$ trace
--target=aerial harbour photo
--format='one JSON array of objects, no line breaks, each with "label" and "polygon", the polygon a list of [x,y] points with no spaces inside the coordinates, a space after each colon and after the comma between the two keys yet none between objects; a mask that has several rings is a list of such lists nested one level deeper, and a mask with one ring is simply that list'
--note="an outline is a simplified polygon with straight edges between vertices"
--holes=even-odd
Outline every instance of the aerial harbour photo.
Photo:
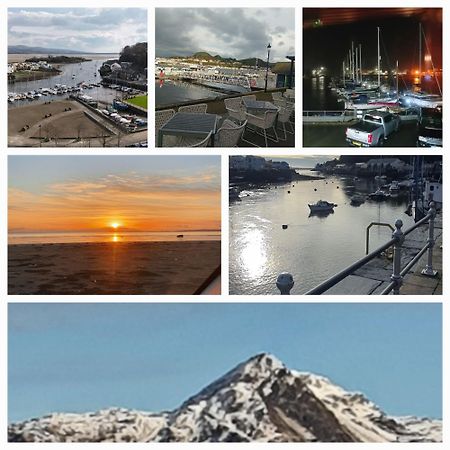
[{"label": "aerial harbour photo", "polygon": [[443,58],[442,53],[442,8],[304,8],[303,13],[303,146],[308,147],[442,147]]},{"label": "aerial harbour photo", "polygon": [[274,295],[278,294],[335,295],[442,295],[442,203],[443,195],[442,172],[442,156],[346,155],[258,156],[230,156],[229,171],[229,294],[234,295]]},{"label": "aerial harbour photo", "polygon": [[112,155],[20,156],[8,158],[8,293],[12,295],[101,295],[220,294],[221,254],[220,157],[212,155],[198,156]]},{"label": "aerial harbour photo", "polygon": [[155,147],[293,147],[295,143],[295,19],[294,8],[156,8],[155,16]]},{"label": "aerial harbour photo", "polygon": [[145,9],[133,8],[8,8],[8,147],[147,147],[147,13]]}]

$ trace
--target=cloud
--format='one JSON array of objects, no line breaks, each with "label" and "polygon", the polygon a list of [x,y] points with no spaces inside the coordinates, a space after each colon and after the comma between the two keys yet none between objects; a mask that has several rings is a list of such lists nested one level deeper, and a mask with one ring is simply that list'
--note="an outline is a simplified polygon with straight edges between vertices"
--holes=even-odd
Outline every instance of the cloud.
[{"label": "cloud", "polygon": [[272,59],[277,60],[284,60],[286,55],[292,52],[295,44],[294,13],[294,8],[219,8],[215,9],[205,8],[156,8],[156,56],[184,56],[192,54],[198,51],[207,51],[214,55],[218,54],[224,57],[231,57],[239,59],[254,57],[267,58],[266,47],[269,42],[272,46]]},{"label": "cloud", "polygon": [[147,17],[146,10],[137,8],[110,8],[106,9],[86,8],[52,8],[44,9],[32,8],[28,9],[20,8],[13,8],[8,10],[8,45],[26,45],[79,50],[86,52],[118,52],[126,45],[147,41]]},{"label": "cloud", "polygon": [[46,185],[42,192],[30,192],[13,186],[9,187],[9,231],[82,230],[107,227],[112,220],[118,220],[128,229],[140,230],[163,229],[180,229],[182,223],[185,229],[220,227],[220,172],[215,168],[205,168],[201,173],[181,176],[174,171],[171,175],[148,175],[132,172],[121,174],[111,174],[95,179],[74,179]]}]

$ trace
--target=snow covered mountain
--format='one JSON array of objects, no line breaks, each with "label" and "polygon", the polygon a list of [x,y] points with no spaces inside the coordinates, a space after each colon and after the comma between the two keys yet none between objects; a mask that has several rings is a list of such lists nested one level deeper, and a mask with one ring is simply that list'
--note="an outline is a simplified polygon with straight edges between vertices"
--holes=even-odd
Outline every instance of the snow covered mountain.
[{"label": "snow covered mountain", "polygon": [[274,357],[268,354],[259,354],[238,366],[185,402],[176,410],[159,414],[115,408],[82,414],[54,414],[10,425],[8,429],[9,442],[237,442],[261,441],[266,442],[442,442],[442,421],[409,417],[389,417],[361,394],[347,392],[324,377],[290,370]]}]

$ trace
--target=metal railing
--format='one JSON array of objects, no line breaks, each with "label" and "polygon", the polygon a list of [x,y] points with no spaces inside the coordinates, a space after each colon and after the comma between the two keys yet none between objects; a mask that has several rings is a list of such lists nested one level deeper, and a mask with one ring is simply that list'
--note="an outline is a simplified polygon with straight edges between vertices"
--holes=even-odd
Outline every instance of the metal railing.
[{"label": "metal railing", "polygon": [[[331,277],[312,289],[305,293],[305,295],[319,295],[324,293],[328,290],[378,256],[393,245],[394,250],[393,257],[393,269],[389,284],[381,293],[381,295],[388,295],[392,290],[394,295],[400,294],[400,289],[403,283],[403,278],[427,251],[427,264],[421,273],[426,276],[433,277],[437,275],[437,271],[433,269],[432,263],[433,257],[433,250],[435,243],[434,234],[434,230],[436,211],[435,203],[431,201],[428,214],[404,232],[402,230],[403,222],[399,218],[395,223],[395,229],[390,240],[378,248]],[[422,225],[428,223],[428,237],[425,245],[403,269],[401,267],[401,259],[402,247],[406,236]],[[284,272],[278,276],[276,284],[282,295],[289,295],[294,284],[294,280],[291,274]]]}]

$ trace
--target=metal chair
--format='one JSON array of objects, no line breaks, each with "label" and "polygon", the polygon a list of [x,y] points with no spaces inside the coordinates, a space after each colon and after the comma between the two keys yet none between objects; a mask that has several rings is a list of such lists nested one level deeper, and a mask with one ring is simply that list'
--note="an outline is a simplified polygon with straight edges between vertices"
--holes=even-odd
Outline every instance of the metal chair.
[{"label": "metal chair", "polygon": [[247,122],[246,120],[242,125],[238,126],[233,122],[229,120],[225,120],[221,128],[217,132],[215,136],[215,147],[237,147],[238,144],[244,132]]},{"label": "metal chair", "polygon": [[225,99],[224,100],[225,107],[230,117],[235,118],[240,124],[246,120],[246,109],[242,102],[242,97],[233,98]]},{"label": "metal chair", "polygon": [[[287,139],[287,133],[292,134],[294,134],[294,130],[291,121],[290,123],[290,118],[292,114],[293,109],[291,108],[280,108],[278,115],[277,125],[282,124],[283,134],[284,132],[284,138],[279,137],[281,138],[279,139],[286,141]],[[289,124],[292,131],[288,131],[286,128],[286,124]]]},{"label": "metal chair", "polygon": [[157,147],[158,137],[158,133],[161,127],[166,123],[174,116],[175,112],[173,109],[166,109],[168,110],[156,111],[155,114],[155,147]]},{"label": "metal chair", "polygon": [[[254,132],[264,137],[265,142],[265,146],[268,147],[268,139],[274,142],[280,142],[276,130],[275,125],[278,113],[278,110],[266,110],[264,114],[260,116],[256,116],[247,112],[246,115],[248,123],[246,129],[246,130],[253,131],[248,126],[249,124],[253,125],[256,129]],[[267,130],[271,130],[269,129],[273,129],[275,137],[275,139],[267,134]],[[247,140],[242,136],[243,141],[257,147],[260,147],[254,143]],[[258,129],[263,131],[258,133]]]},{"label": "metal chair", "polygon": [[207,111],[207,104],[197,104],[195,105],[181,106],[178,108],[178,112],[189,113],[206,113]]},{"label": "metal chair", "polygon": [[176,147],[208,147],[209,142],[210,143],[213,133],[212,131],[204,138],[198,138],[183,136],[179,138],[177,142]]}]

